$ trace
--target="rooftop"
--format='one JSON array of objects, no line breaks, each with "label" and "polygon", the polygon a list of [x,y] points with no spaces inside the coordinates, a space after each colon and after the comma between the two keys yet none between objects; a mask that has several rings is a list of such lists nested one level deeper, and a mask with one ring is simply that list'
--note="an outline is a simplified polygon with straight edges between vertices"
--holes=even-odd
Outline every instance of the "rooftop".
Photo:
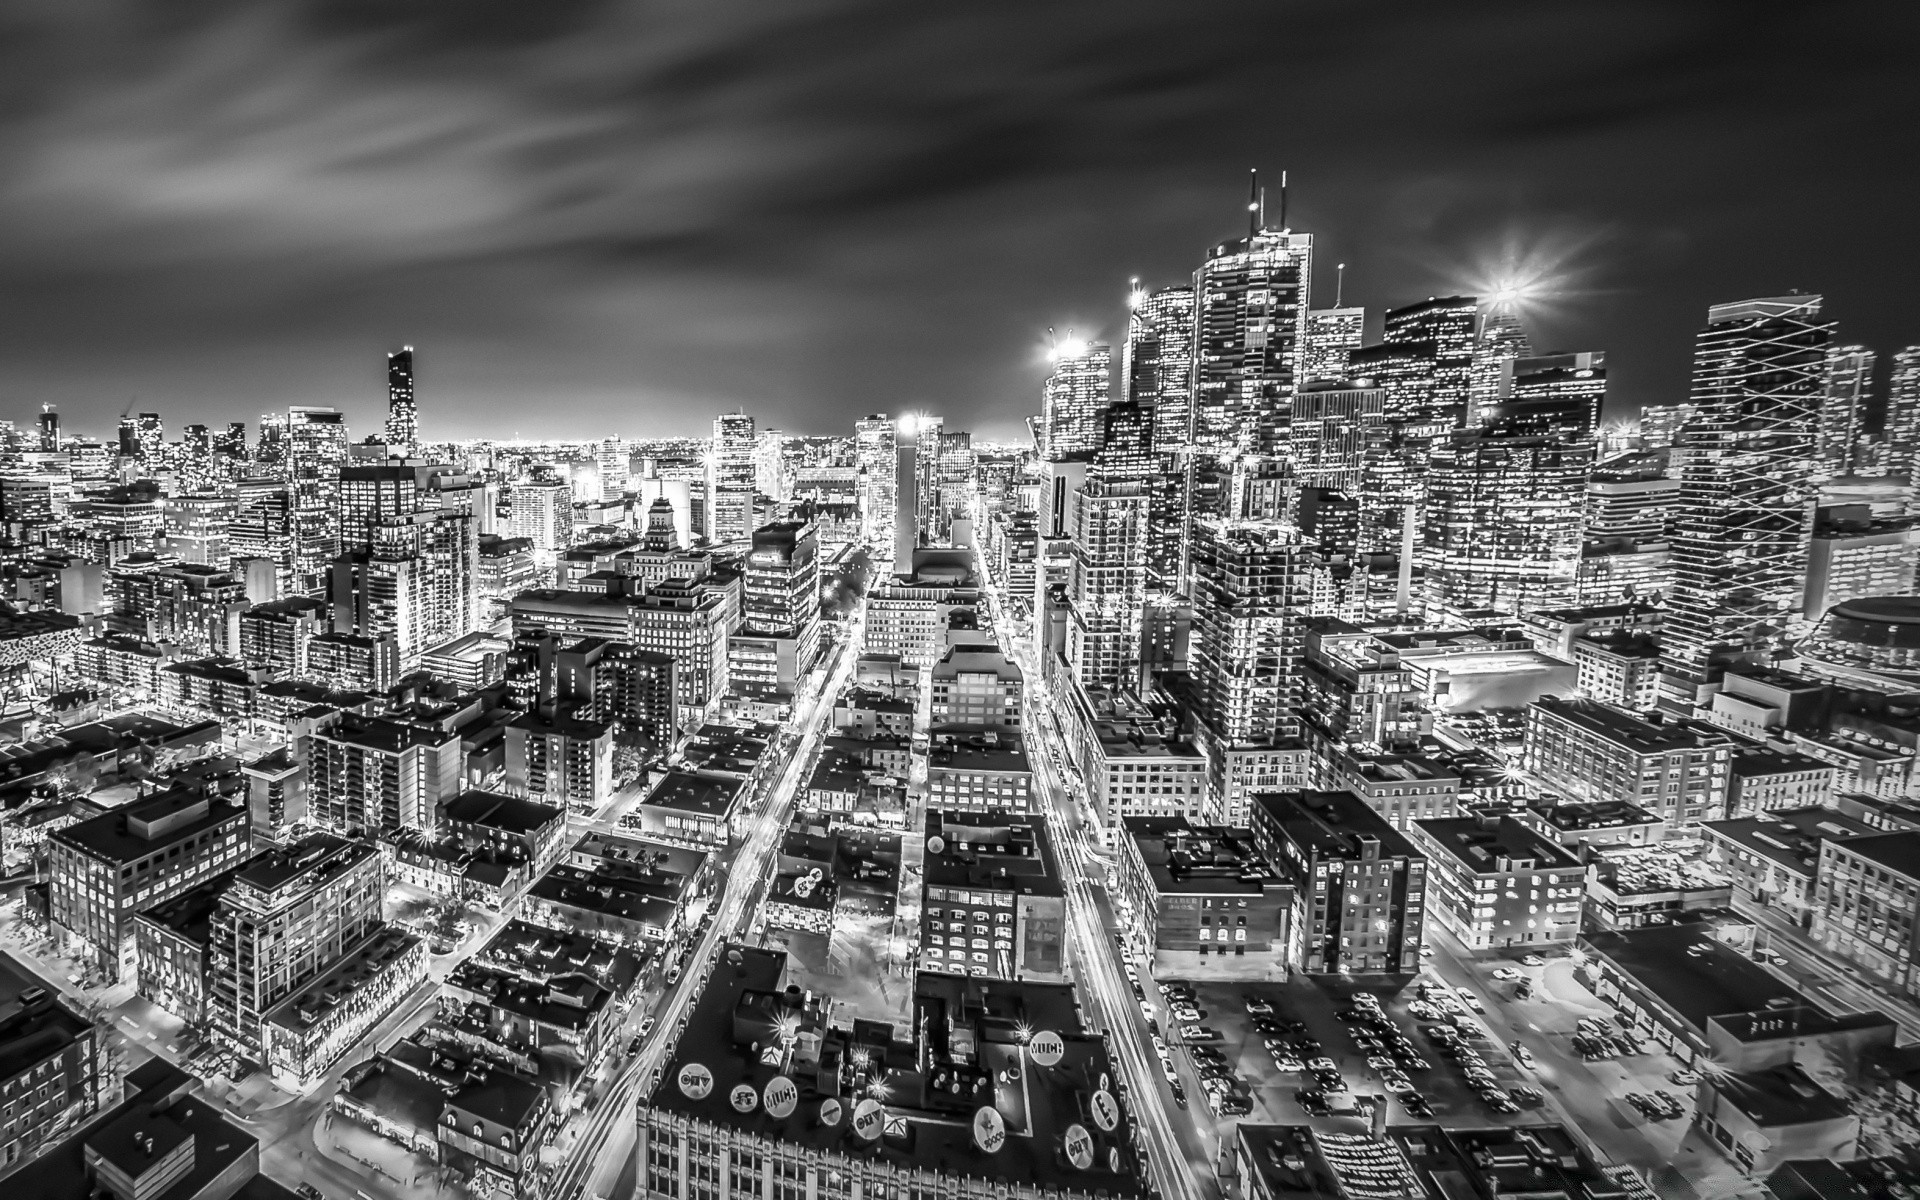
[{"label": "rooftop", "polygon": [[277,906],[286,904],[336,878],[378,853],[372,842],[345,839],[329,833],[315,833],[283,847],[270,848],[254,856],[236,871],[235,880],[244,893],[257,892],[262,899]]},{"label": "rooftop", "polygon": [[190,789],[171,789],[51,833],[53,839],[76,847],[93,858],[123,865],[231,822],[246,822],[246,809],[241,805],[204,796]]},{"label": "rooftop", "polygon": [[1848,852],[1862,857],[1910,878],[1920,878],[1920,830],[1901,830],[1896,832],[1882,833],[1847,841],[1846,848]]},{"label": "rooftop", "polygon": [[1853,1113],[1846,1100],[1829,1092],[1813,1079],[1795,1062],[1749,1072],[1727,1072],[1709,1077],[1708,1084],[1725,1101],[1749,1117],[1758,1127],[1776,1127],[1842,1119]]},{"label": "rooftop", "polygon": [[1025,895],[1061,896],[1062,890],[1058,861],[1044,820],[996,812],[972,813],[931,811],[927,814],[924,880],[928,886],[973,885],[1013,891]]},{"label": "rooftop", "polygon": [[1567,849],[1507,814],[1490,821],[1475,816],[1415,820],[1412,824],[1438,848],[1477,874],[1504,873],[1517,870],[1556,870],[1581,868],[1581,861]]},{"label": "rooftop", "polygon": [[[1099,1036],[1082,1028],[1070,986],[1013,983],[922,973],[916,977],[912,1020],[897,1032],[920,1043],[896,1040],[893,1026],[867,1021],[839,1022],[832,1001],[786,986],[787,957],[779,951],[732,945],[724,951],[649,1099],[649,1106],[819,1152],[875,1159],[901,1169],[987,1177],[1006,1184],[1102,1191],[1119,1200],[1143,1193],[1126,1108],[1099,1084],[1113,1073]],[[1007,1135],[991,1153],[977,1145],[973,1131],[982,1108],[992,1108]],[[763,1099],[776,1079],[798,1084],[799,1103],[771,1112]],[[1042,1033],[1059,1035],[1060,1059],[1041,1066],[1027,1048]],[[1072,1166],[1059,1149],[1068,1136],[1088,1138],[1087,1167]],[[753,1104],[734,1098],[742,1084],[756,1094]]]},{"label": "rooftop", "polygon": [[53,1057],[92,1031],[92,1022],[68,1009],[50,986],[12,956],[0,953],[0,1080],[12,1080],[37,1064]]},{"label": "rooftop", "polygon": [[1816,868],[1822,840],[1851,838],[1874,834],[1876,829],[1837,810],[1820,807],[1808,808],[1773,811],[1750,817],[1701,823],[1701,830],[1712,838],[1723,839],[1798,874],[1811,876]]},{"label": "rooftop", "polygon": [[741,790],[741,783],[733,778],[696,772],[670,771],[642,802],[646,806],[703,814],[723,819],[730,813]]},{"label": "rooftop", "polygon": [[446,803],[441,814],[449,822],[482,826],[521,835],[532,835],[556,823],[565,821],[564,809],[522,798],[475,790],[465,792]]},{"label": "rooftop", "polygon": [[1747,778],[1810,772],[1831,772],[1836,769],[1831,764],[1804,754],[1789,751],[1753,750],[1734,755],[1730,769],[1733,776]]},{"label": "rooftop", "polygon": [[264,1020],[293,1031],[304,1031],[321,1020],[346,997],[384,969],[387,963],[420,945],[420,938],[394,926],[385,926],[373,933],[321,975],[312,979],[277,1003],[265,1014]]},{"label": "rooftop", "polygon": [[1546,716],[1559,718],[1641,753],[1656,753],[1697,748],[1707,745],[1732,742],[1730,738],[1720,735],[1708,741],[1698,726],[1649,722],[1590,701],[1545,695],[1530,706],[1533,712]]},{"label": "rooftop", "polygon": [[1619,799],[1590,802],[1562,802],[1532,809],[1534,816],[1556,830],[1568,832],[1664,824],[1664,819],[1637,805]]},{"label": "rooftop", "polygon": [[227,891],[240,867],[220,874],[181,894],[136,914],[136,920],[143,920],[167,929],[184,940],[205,946],[209,939],[211,919],[220,898]]},{"label": "rooftop", "polygon": [[1287,791],[1255,793],[1252,798],[1254,805],[1307,859],[1328,858],[1347,860],[1361,858],[1363,842],[1378,842],[1380,857],[1424,858],[1403,833],[1399,832],[1360,797],[1348,791]]},{"label": "rooftop", "polygon": [[1192,826],[1184,816],[1124,818],[1123,822],[1159,894],[1198,894],[1259,895],[1283,881],[1253,841],[1251,831],[1210,825]]}]

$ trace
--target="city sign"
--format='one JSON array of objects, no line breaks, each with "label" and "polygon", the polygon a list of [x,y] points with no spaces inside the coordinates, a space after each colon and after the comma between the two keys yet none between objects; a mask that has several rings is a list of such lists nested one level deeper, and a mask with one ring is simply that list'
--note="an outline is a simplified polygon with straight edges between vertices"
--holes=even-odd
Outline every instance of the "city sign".
[{"label": "city sign", "polygon": [[837,1126],[843,1117],[843,1105],[839,1099],[829,1097],[821,1103],[818,1115],[821,1124],[828,1127]]}]

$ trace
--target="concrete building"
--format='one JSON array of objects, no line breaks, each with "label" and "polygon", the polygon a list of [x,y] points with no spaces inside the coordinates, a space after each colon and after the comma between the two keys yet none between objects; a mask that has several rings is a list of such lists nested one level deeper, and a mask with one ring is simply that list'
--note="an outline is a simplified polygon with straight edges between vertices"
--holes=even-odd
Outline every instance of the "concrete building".
[{"label": "concrete building", "polygon": [[612,725],[605,721],[526,714],[509,721],[505,729],[505,785],[515,793],[574,812],[595,813],[613,796],[612,761]]},{"label": "concrete building", "polygon": [[924,969],[978,978],[1060,983],[1065,981],[1065,903],[1060,866],[1045,821],[1017,811],[948,811],[930,803],[926,823],[920,966]]},{"label": "concrete building", "polygon": [[1872,835],[1881,832],[1865,822],[1831,808],[1809,807],[1777,810],[1705,823],[1700,827],[1708,858],[1722,867],[1732,879],[1735,905],[1776,911],[1803,930],[1810,923],[1816,896],[1815,884],[1825,842]]},{"label": "concrete building", "polygon": [[1920,994],[1920,975],[1916,974],[1917,953],[1920,949],[1920,830],[1905,830],[1855,838],[1822,841],[1811,915],[1810,938],[1826,950],[1856,965],[1874,980],[1908,997]]},{"label": "concrete building", "polygon": [[1032,769],[1020,738],[1015,735],[982,731],[946,732],[934,736],[929,750],[927,776],[929,808],[981,811],[1001,810],[1022,813],[1032,810]]},{"label": "concrete building", "polygon": [[1483,952],[1569,946],[1579,934],[1586,868],[1579,856],[1514,817],[1488,815],[1410,822],[1411,839],[1426,852],[1429,864],[1429,920],[1435,919],[1470,951]]},{"label": "concrete building", "polygon": [[1249,831],[1190,823],[1185,816],[1128,816],[1121,819],[1116,851],[1125,915],[1120,923],[1128,954],[1158,978],[1284,978],[1288,970],[1289,924],[1295,904],[1295,888],[1266,858]]},{"label": "concrete building", "polygon": [[1663,816],[1672,831],[1682,830],[1724,813],[1733,753],[1731,738],[1696,723],[1655,724],[1585,701],[1545,697],[1528,706],[1524,766],[1549,785],[1581,799],[1632,803]]},{"label": "concrete building", "polygon": [[312,729],[307,755],[309,813],[319,827],[346,836],[383,834],[406,830],[432,831],[437,826],[439,805],[462,790],[462,740],[456,731],[438,724],[340,712]]},{"label": "concrete building", "polygon": [[110,1065],[99,1044],[100,1029],[53,994],[27,970],[11,958],[0,958],[0,1171],[12,1172],[54,1147],[63,1138],[94,1116],[105,1105],[113,1078]]},{"label": "concrete building", "polygon": [[950,646],[930,670],[932,728],[952,726],[1018,730],[1023,724],[1024,683],[1021,669],[989,641]]},{"label": "concrete building", "polygon": [[1410,841],[1357,796],[1347,792],[1295,791],[1258,794],[1252,809],[1255,843],[1295,889],[1288,961],[1293,968],[1312,974],[1366,974],[1411,972],[1418,969],[1427,887],[1427,862]]}]

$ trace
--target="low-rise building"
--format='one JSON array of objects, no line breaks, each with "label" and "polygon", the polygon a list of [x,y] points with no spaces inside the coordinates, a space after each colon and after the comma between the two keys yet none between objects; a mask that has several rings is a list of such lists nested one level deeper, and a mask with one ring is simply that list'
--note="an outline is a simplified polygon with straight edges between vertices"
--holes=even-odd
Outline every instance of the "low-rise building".
[{"label": "low-rise building", "polygon": [[92,1021],[68,1008],[50,989],[9,956],[0,956],[0,1170],[12,1171],[42,1154],[95,1114],[107,1100],[111,1068],[98,1043],[99,1031]]},{"label": "low-rise building", "polygon": [[924,970],[1003,980],[1063,981],[1065,977],[1065,903],[1060,868],[1045,821],[1019,812],[939,810],[928,806],[921,940],[921,965]]},{"label": "low-rise building", "polygon": [[1771,811],[1763,814],[1705,823],[1700,827],[1708,856],[1730,876],[1735,906],[1772,909],[1803,929],[1810,923],[1815,893],[1815,882],[1824,842],[1876,834],[1874,827],[1834,809],[1814,807]]},{"label": "low-rise building", "polygon": [[1591,930],[1617,930],[1671,923],[1690,913],[1722,910],[1732,901],[1731,879],[1716,865],[1659,845],[1604,847],[1590,853],[1585,906],[1586,927]]},{"label": "low-rise building", "polygon": [[1509,814],[1412,821],[1412,841],[1426,851],[1429,865],[1429,919],[1435,919],[1472,952],[1487,952],[1519,948],[1541,948],[1570,944],[1579,933],[1586,869],[1577,855]]},{"label": "low-rise building", "polygon": [[1582,800],[1630,802],[1660,815],[1674,831],[1688,829],[1702,820],[1716,819],[1724,812],[1733,755],[1732,738],[1695,722],[1654,723],[1590,702],[1548,696],[1536,701],[1528,707],[1524,755],[1525,768],[1549,785]]},{"label": "low-rise building", "polygon": [[1289,924],[1289,966],[1308,973],[1408,973],[1418,970],[1427,888],[1427,861],[1416,847],[1363,800],[1350,792],[1295,791],[1257,794],[1252,827],[1259,848],[1295,889],[1295,906]]},{"label": "low-rise building", "polygon": [[1752,750],[1736,755],[1731,765],[1727,816],[1743,817],[1777,810],[1827,806],[1831,801],[1840,770],[1835,765],[1807,755],[1790,751]]},{"label": "low-rise building", "polygon": [[1920,995],[1920,976],[1915,972],[1920,953],[1920,830],[1905,830],[1868,836],[1822,841],[1809,931],[1813,942],[1854,964],[1875,980],[1905,995]]},{"label": "low-rise building", "polygon": [[137,993],[192,1027],[207,1019],[207,967],[213,915],[235,872],[227,871],[186,892],[136,914],[133,922],[138,972]]},{"label": "low-rise building", "polygon": [[1516,811],[1516,817],[1563,846],[1577,850],[1582,847],[1642,846],[1656,844],[1664,839],[1668,827],[1661,817],[1635,804],[1617,800],[1586,802],[1542,803]]},{"label": "low-rise building", "polygon": [[1658,696],[1658,666],[1660,650],[1657,639],[1644,633],[1616,630],[1588,634],[1575,638],[1571,647],[1579,691],[1588,698],[1631,713],[1643,713],[1655,709]]},{"label": "low-rise building", "polygon": [[269,1010],[261,1021],[264,1064],[281,1086],[299,1093],[323,1077],[343,1055],[426,978],[427,946],[419,937],[387,925],[362,941],[321,975],[306,982]]},{"label": "low-rise building", "polygon": [[441,831],[458,842],[467,850],[486,851],[493,860],[528,864],[531,876],[542,873],[565,852],[568,836],[565,810],[560,806],[481,791],[468,791],[447,802],[442,811]]},{"label": "low-rise building", "polygon": [[1788,1160],[1808,1158],[1852,1159],[1857,1152],[1861,1122],[1846,1099],[1827,1090],[1795,1062],[1755,1070],[1708,1074],[1697,1087],[1695,1123],[1705,1137],[1749,1175],[1766,1175]]},{"label": "low-rise building", "polygon": [[984,730],[963,732],[951,731],[935,735],[928,759],[928,808],[1024,812],[1032,809],[1032,769],[1020,740],[1016,735]]},{"label": "low-rise building", "polygon": [[743,820],[742,801],[745,790],[736,778],[696,772],[671,771],[636,805],[630,816],[637,819],[637,829],[645,836],[708,847],[723,847],[736,835]]},{"label": "low-rise building", "polygon": [[1286,976],[1289,923],[1295,901],[1295,886],[1283,879],[1254,841],[1250,831],[1191,824],[1185,816],[1137,816],[1124,818],[1116,851],[1124,915],[1119,929],[1129,953],[1161,977],[1198,978],[1225,972],[1235,978]]}]

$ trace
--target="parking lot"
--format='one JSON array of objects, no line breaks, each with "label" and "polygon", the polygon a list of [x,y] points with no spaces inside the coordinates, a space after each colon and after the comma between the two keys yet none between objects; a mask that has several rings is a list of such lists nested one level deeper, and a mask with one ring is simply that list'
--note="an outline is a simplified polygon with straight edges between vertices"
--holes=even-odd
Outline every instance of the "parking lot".
[{"label": "parking lot", "polygon": [[[1179,1021],[1151,979],[1142,980],[1196,1125],[1218,1137],[1231,1136],[1231,1121],[1242,1120],[1358,1130],[1368,1118],[1353,1102],[1382,1096],[1390,1125],[1433,1122],[1491,1125],[1540,1120],[1536,1099],[1496,1112],[1467,1078],[1475,1056],[1487,1072],[1479,1077],[1502,1089],[1533,1086],[1531,1078],[1465,1009],[1459,1016],[1419,1001],[1420,982],[1356,984],[1298,978],[1284,983],[1161,982],[1191,991],[1199,1021]],[[1243,1097],[1247,1112],[1219,1111],[1210,1103],[1202,1076],[1229,1073],[1243,1082],[1229,1085]],[[1387,1096],[1386,1076],[1398,1070],[1418,1097],[1410,1104]],[[1458,1021],[1458,1051],[1452,1054],[1428,1031]],[[1318,1060],[1338,1078],[1337,1088],[1321,1089],[1310,1066]],[[1303,1108],[1300,1092],[1324,1092],[1331,1110]],[[1182,1034],[1182,1025],[1201,1027],[1218,1036],[1198,1040]],[[1272,1006],[1272,1014],[1249,1013],[1248,1001]],[[1293,1044],[1276,1055],[1267,1045],[1269,1038]],[[1436,978],[1425,977],[1429,987],[1443,987]],[[1368,1017],[1376,1006],[1384,1024]],[[1416,1003],[1429,1019],[1415,1019]]]}]

